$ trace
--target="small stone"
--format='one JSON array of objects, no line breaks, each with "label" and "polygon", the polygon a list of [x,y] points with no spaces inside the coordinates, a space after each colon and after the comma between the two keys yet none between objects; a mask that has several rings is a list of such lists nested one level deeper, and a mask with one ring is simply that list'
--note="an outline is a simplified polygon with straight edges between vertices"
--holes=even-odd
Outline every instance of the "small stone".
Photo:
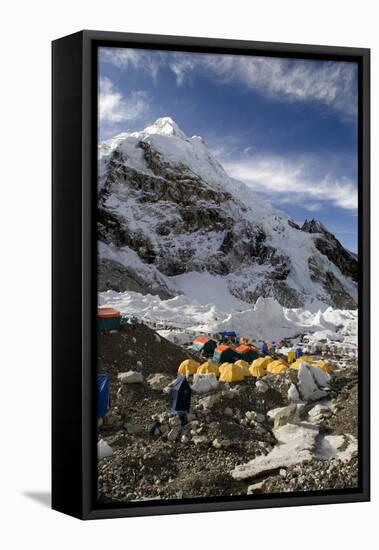
[{"label": "small stone", "polygon": [[260,493],[262,490],[265,484],[265,481],[261,481],[261,482],[256,483],[248,486],[247,493],[249,495],[256,493]]},{"label": "small stone", "polygon": [[267,392],[269,388],[269,385],[265,382],[262,380],[257,380],[255,384],[256,387],[258,392],[263,393]]},{"label": "small stone", "polygon": [[170,441],[175,441],[178,437],[180,433],[180,428],[176,426],[175,426],[168,432],[167,436],[167,440]]},{"label": "small stone", "polygon": [[178,416],[174,416],[169,419],[169,425],[172,426],[181,426],[181,421],[179,417]]},{"label": "small stone", "polygon": [[194,436],[192,439],[193,443],[197,446],[198,445],[206,444],[208,442],[208,438],[205,436],[197,435],[199,436]]},{"label": "small stone", "polygon": [[224,410],[224,413],[225,415],[230,417],[233,416],[233,411],[230,407],[226,407]]}]

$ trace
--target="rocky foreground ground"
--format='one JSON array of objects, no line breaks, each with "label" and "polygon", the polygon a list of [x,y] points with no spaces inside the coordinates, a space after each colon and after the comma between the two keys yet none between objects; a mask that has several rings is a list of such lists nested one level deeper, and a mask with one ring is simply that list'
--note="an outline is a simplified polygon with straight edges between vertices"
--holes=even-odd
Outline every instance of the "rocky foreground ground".
[{"label": "rocky foreground ground", "polygon": [[[167,386],[176,378],[178,365],[191,354],[161,337],[141,323],[134,328],[124,327],[120,332],[99,336],[98,372],[109,374],[111,402],[108,418],[98,429],[98,439],[106,442],[112,448],[112,455],[98,461],[98,498],[102,502],[185,498],[307,491],[353,488],[358,486],[357,440],[358,394],[358,375],[356,361],[346,357],[328,357],[334,369],[325,395],[317,401],[293,403],[289,400],[288,390],[298,384],[298,372],[290,369],[284,374],[269,374],[260,380],[250,377],[239,383],[220,384],[216,391],[200,395],[193,394],[191,411],[186,425],[182,426],[176,415],[168,411],[169,398]],[[142,374],[143,382],[123,383],[117,376],[130,370]],[[159,427],[152,435],[151,428],[154,421],[159,421]]]}]

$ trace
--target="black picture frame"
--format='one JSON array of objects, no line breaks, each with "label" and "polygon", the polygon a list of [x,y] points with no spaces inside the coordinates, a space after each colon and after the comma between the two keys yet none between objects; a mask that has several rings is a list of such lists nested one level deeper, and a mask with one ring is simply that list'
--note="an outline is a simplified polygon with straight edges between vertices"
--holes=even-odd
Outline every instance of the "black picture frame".
[{"label": "black picture frame", "polygon": [[[109,518],[166,514],[369,501],[370,495],[370,49],[292,44],[94,31],[85,30],[52,42],[52,136],[53,180],[52,323],[52,506],[55,510],[83,519]],[[358,172],[359,311],[359,489],[265,495],[167,501],[154,501],[99,507],[96,502],[96,416],[95,412],[96,378],[96,245],[95,229],[96,215],[97,123],[97,48],[104,45],[198,52],[228,53],[358,62],[359,79]]]}]

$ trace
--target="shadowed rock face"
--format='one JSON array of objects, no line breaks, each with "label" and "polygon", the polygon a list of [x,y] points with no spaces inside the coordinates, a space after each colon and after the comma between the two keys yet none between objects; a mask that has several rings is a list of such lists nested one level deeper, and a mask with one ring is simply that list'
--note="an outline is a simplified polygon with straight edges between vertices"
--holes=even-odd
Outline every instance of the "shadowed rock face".
[{"label": "shadowed rock face", "polygon": [[339,268],[342,274],[353,279],[356,283],[358,280],[358,262],[355,256],[345,249],[335,236],[328,231],[319,221],[313,219],[309,221],[306,220],[300,230],[320,235],[314,241],[317,249]]},{"label": "shadowed rock face", "polygon": [[[136,253],[145,264],[153,266],[162,274],[169,277],[193,271],[205,271],[217,275],[237,275],[228,282],[229,291],[236,297],[246,302],[253,303],[261,296],[275,298],[284,307],[301,307],[304,303],[304,294],[288,282],[292,267],[291,255],[273,248],[263,225],[244,215],[246,208],[242,201],[224,188],[207,182],[182,162],[169,162],[149,143],[141,139],[137,144],[147,169],[139,170],[128,165],[127,153],[116,148],[108,159],[98,198],[98,239],[117,248],[127,247]],[[290,219],[287,224],[295,231],[315,234],[314,243],[315,249],[333,263],[343,275],[357,281],[358,274],[357,259],[343,248],[337,239],[315,220],[307,221],[300,227]],[[333,306],[345,308],[356,307],[355,302],[332,271],[325,270],[315,255],[307,260],[311,279],[320,283]],[[132,290],[142,283],[125,272],[123,277],[111,275],[108,280],[101,279],[104,287],[118,289],[130,283]],[[168,290],[162,288],[162,297]],[[112,266],[113,273],[120,269]]]},{"label": "shadowed rock face", "polygon": [[97,287],[100,292],[110,290],[114,290],[118,292],[131,291],[137,292],[144,295],[148,294],[157,295],[162,299],[168,299],[173,297],[169,290],[158,286],[155,288],[148,284],[133,270],[122,265],[119,262],[107,259],[101,259],[98,263],[98,274]]}]

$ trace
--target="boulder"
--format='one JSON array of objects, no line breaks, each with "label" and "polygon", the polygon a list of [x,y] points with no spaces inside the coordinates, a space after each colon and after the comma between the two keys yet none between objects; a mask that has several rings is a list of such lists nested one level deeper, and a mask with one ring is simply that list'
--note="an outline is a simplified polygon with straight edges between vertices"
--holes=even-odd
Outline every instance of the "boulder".
[{"label": "boulder", "polygon": [[112,448],[107,444],[107,442],[102,439],[98,442],[97,446],[97,450],[98,460],[101,460],[105,458],[112,456],[113,452]]},{"label": "boulder", "polygon": [[155,390],[164,390],[165,387],[170,383],[171,379],[170,377],[164,374],[158,373],[155,374],[150,376],[147,380],[148,383],[151,388]]},{"label": "boulder", "polygon": [[136,371],[134,371],[130,370],[130,371],[119,373],[117,378],[121,381],[122,384],[127,384],[142,383],[144,379],[142,374]]},{"label": "boulder", "polygon": [[320,404],[315,405],[311,410],[309,410],[308,414],[310,421],[314,422],[318,422],[323,420],[325,418],[329,418],[333,414],[329,406],[324,404],[318,403]]},{"label": "boulder", "polygon": [[201,398],[198,402],[196,406],[205,410],[211,410],[214,406],[220,399],[221,398],[221,394],[219,393],[215,393],[217,394],[212,394],[208,396]]},{"label": "boulder", "polygon": [[192,391],[197,394],[204,394],[209,392],[214,391],[218,388],[218,382],[215,373],[211,373],[209,374],[195,374],[193,379],[193,383],[191,387]]},{"label": "boulder", "polygon": [[324,388],[325,386],[321,389],[318,381],[324,381],[327,379],[325,377],[329,375],[317,367],[310,366],[305,363],[302,363],[299,369],[298,374],[298,386],[299,392],[302,397],[304,401],[313,401],[321,399],[326,397],[327,393]]},{"label": "boulder", "polygon": [[295,384],[291,383],[287,393],[288,400],[293,403],[300,403],[301,401],[300,395]]}]

